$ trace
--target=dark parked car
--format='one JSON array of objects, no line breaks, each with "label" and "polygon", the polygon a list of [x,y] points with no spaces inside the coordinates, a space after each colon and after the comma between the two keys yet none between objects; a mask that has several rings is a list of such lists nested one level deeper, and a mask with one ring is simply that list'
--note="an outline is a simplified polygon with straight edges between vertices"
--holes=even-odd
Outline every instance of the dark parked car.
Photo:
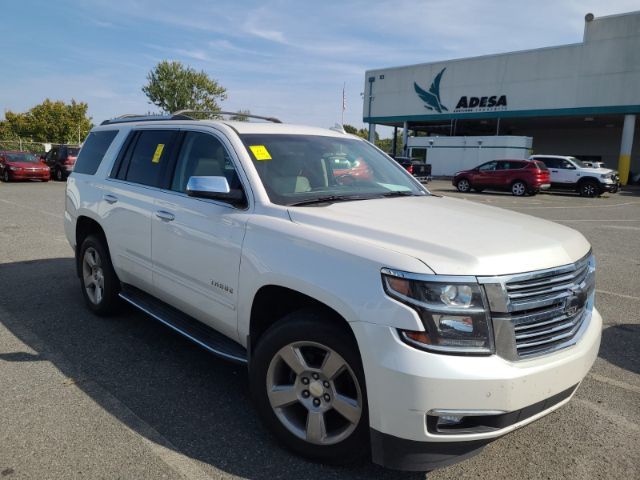
[{"label": "dark parked car", "polygon": [[420,181],[425,183],[431,180],[431,165],[424,162],[418,159],[406,157],[395,157],[396,162],[397,162],[402,166],[410,173]]},{"label": "dark parked car", "polygon": [[81,146],[76,145],[54,145],[45,157],[45,162],[50,168],[52,178],[61,181],[65,180],[72,171]]},{"label": "dark parked car", "polygon": [[50,170],[48,166],[42,164],[36,155],[28,152],[14,151],[0,151],[0,176],[4,182],[20,180],[29,180],[34,179],[46,182],[50,180]]},{"label": "dark parked car", "polygon": [[468,192],[472,189],[480,193],[485,189],[509,191],[516,196],[522,196],[527,194],[534,195],[543,189],[548,189],[550,185],[550,178],[548,168],[541,161],[519,160],[493,160],[470,170],[456,172],[451,183],[461,192]]}]

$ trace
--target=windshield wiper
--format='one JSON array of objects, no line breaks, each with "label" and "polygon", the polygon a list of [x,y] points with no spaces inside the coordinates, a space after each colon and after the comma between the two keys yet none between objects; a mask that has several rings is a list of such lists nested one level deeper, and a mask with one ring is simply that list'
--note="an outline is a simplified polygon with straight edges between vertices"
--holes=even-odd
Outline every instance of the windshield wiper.
[{"label": "windshield wiper", "polygon": [[386,197],[391,197],[410,196],[419,196],[414,193],[410,191],[392,191],[381,194],[381,196]]},{"label": "windshield wiper", "polygon": [[324,196],[302,201],[295,203],[289,205],[292,206],[299,206],[315,204],[324,203],[329,203],[345,201],[362,200],[366,199],[371,197],[356,196],[352,195],[350,196],[340,195],[327,195],[329,196]]}]

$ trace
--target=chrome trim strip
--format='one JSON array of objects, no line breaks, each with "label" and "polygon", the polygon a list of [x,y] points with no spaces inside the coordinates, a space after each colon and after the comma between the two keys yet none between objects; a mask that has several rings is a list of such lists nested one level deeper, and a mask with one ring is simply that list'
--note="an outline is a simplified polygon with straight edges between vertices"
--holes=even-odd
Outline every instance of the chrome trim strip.
[{"label": "chrome trim strip", "polygon": [[387,268],[386,267],[381,269],[382,274],[410,280],[414,280],[427,282],[448,283],[478,283],[476,276],[454,276],[448,275],[426,274],[413,273]]},{"label": "chrome trim strip", "polygon": [[190,335],[163,318],[139,304],[134,300],[121,292],[117,295],[124,300],[148,315],[167,326],[176,332],[182,335],[188,339],[212,353],[223,358],[242,364],[248,364],[248,358],[240,357],[216,350],[207,344]]},{"label": "chrome trim strip", "polygon": [[502,410],[468,410],[446,409],[432,409],[427,412],[427,415],[432,416],[461,416],[467,417],[468,416],[484,416],[501,415],[509,412]]}]

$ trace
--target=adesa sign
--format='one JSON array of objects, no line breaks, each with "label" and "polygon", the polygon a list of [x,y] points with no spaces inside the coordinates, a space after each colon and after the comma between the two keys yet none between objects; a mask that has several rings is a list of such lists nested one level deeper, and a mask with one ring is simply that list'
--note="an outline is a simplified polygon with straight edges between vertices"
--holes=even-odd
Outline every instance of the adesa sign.
[{"label": "adesa sign", "polygon": [[[462,95],[458,101],[453,111],[454,113],[473,112],[507,110],[507,95],[494,95],[477,97]],[[414,81],[414,88],[416,93],[425,103],[425,108],[441,113],[450,111],[444,104],[443,106],[440,96],[440,83],[446,68],[445,66],[435,77],[428,91],[423,89]]]}]

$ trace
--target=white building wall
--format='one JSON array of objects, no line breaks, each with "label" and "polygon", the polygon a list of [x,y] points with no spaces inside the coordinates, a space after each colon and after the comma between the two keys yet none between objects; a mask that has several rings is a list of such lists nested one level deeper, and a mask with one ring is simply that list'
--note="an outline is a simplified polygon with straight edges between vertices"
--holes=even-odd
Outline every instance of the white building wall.
[{"label": "white building wall", "polygon": [[472,137],[409,137],[408,142],[408,149],[423,148],[427,151],[426,162],[432,165],[432,176],[452,176],[456,171],[471,169],[485,162],[497,159],[527,159],[531,153],[532,143],[532,137],[510,136],[474,136]]}]

